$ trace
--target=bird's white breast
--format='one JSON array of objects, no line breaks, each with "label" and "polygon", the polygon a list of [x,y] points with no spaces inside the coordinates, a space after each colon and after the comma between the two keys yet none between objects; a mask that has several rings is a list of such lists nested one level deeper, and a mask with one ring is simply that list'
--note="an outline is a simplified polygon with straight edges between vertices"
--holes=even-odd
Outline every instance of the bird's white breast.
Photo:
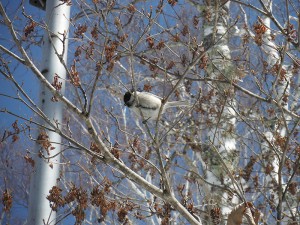
[{"label": "bird's white breast", "polygon": [[145,92],[142,92],[138,93],[138,101],[136,101],[135,106],[141,106],[139,107],[133,107],[131,108],[137,115],[142,116],[145,120],[149,119],[153,120],[157,119],[159,112],[161,104],[161,99],[150,93]]}]

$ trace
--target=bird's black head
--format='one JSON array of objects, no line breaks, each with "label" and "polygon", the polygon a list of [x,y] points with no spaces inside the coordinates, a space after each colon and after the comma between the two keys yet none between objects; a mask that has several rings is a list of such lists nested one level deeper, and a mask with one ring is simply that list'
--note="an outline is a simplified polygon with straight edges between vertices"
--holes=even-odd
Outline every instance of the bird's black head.
[{"label": "bird's black head", "polygon": [[126,92],[124,95],[124,104],[129,107],[133,104],[133,102],[131,98],[132,94],[131,92]]}]

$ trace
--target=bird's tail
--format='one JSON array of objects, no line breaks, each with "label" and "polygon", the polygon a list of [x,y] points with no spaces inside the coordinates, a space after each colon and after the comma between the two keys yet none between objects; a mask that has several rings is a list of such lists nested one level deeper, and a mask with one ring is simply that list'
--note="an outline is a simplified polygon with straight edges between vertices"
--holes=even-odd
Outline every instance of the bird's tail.
[{"label": "bird's tail", "polygon": [[165,108],[178,107],[186,107],[191,105],[186,101],[171,101],[173,102],[168,102],[165,104]]}]

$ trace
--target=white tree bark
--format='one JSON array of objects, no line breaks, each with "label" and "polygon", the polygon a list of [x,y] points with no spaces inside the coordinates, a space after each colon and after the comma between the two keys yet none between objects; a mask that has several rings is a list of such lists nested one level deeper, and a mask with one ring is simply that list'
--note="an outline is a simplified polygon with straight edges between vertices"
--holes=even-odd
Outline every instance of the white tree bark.
[{"label": "white tree bark", "polygon": [[[55,224],[56,218],[56,212],[51,209],[48,199],[46,198],[51,188],[56,185],[60,169],[60,153],[63,147],[59,144],[62,142],[62,138],[58,133],[47,131],[47,134],[50,142],[52,142],[51,146],[56,149],[50,150],[50,155],[39,145],[36,146],[35,161],[34,171],[31,178],[30,194],[29,199],[29,209],[28,224],[32,225],[49,224]],[[66,77],[66,71],[61,61],[62,59],[65,63],[67,59],[68,41],[67,36],[69,27],[70,7],[58,0],[48,1],[46,3],[46,28],[43,43],[42,73],[51,84],[54,80],[54,76],[59,75],[59,82],[62,82],[62,89],[57,91],[64,95],[65,84],[64,81]],[[48,120],[60,127],[60,125],[63,121],[63,103],[52,101],[53,94],[48,89],[45,85],[42,85],[40,95],[41,100],[40,107],[44,113]],[[45,157],[52,156],[56,156],[48,160],[44,159],[39,156],[39,152],[40,150]],[[41,123],[45,123],[43,118]]]},{"label": "white tree bark", "polygon": [[[290,134],[288,134],[288,125],[290,124],[291,116],[287,114],[282,110],[276,110],[276,117],[272,121],[272,127],[273,131],[269,131],[265,133],[265,139],[267,140],[262,142],[262,153],[270,156],[272,160],[272,172],[267,176],[266,185],[272,187],[274,180],[278,186],[277,192],[271,191],[275,197],[274,202],[277,208],[277,217],[278,223],[284,222],[283,217],[283,213],[290,214],[289,208],[293,207],[291,201],[288,207],[284,201],[283,203],[283,192],[287,187],[283,178],[283,168],[286,160],[287,146],[283,149],[275,144],[278,137],[273,136],[276,132],[279,136],[279,138],[284,138],[288,140]],[[277,66],[280,68],[275,77],[272,87],[272,97],[280,104],[280,108],[283,108],[289,110],[288,96],[290,95],[290,84],[292,75],[291,70],[293,68],[285,63],[286,52],[290,46],[288,42],[286,42],[282,50],[283,51],[279,51],[280,46],[276,46],[271,37],[271,18],[267,16],[262,16],[262,23],[268,28],[263,36],[263,48],[267,57],[268,66],[271,68]],[[265,11],[272,13],[272,1],[268,0],[262,0],[261,4]],[[286,217],[286,222],[288,222],[288,217]],[[279,121],[284,122],[281,125]],[[282,72],[285,75],[281,75]]]},{"label": "white tree bark", "polygon": [[[212,99],[210,107],[218,111],[217,117],[215,113],[210,119],[214,124],[208,132],[207,136],[210,141],[216,148],[208,146],[209,159],[207,175],[207,181],[214,184],[221,185],[225,184],[230,185],[232,181],[228,175],[237,164],[237,160],[236,141],[232,131],[234,131],[236,122],[235,104],[233,88],[230,84],[235,77],[235,72],[231,60],[230,50],[228,46],[228,32],[229,26],[228,22],[229,16],[229,2],[222,5],[217,1],[213,1],[204,9],[211,15],[210,20],[205,20],[204,25],[204,47],[207,48],[211,47],[208,52],[209,58],[209,62],[207,71],[207,75],[209,78],[229,80],[229,84],[220,84],[216,85],[217,95]],[[232,210],[228,202],[224,202],[227,198],[227,193],[216,191],[211,191],[218,204],[222,205],[222,210],[224,214],[228,214]],[[214,153],[213,149],[217,150],[220,155]],[[209,82],[211,86],[215,87],[215,84]],[[220,156],[225,164],[223,164],[221,162]],[[234,198],[235,204],[238,202]],[[223,168],[226,164],[227,169]]]}]

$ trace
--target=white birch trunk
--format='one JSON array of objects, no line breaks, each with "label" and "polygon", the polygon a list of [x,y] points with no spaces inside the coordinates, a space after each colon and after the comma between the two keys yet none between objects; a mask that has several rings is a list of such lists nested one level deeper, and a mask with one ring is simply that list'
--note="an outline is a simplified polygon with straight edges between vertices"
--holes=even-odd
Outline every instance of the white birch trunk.
[{"label": "white birch trunk", "polygon": [[[38,151],[41,150],[46,157],[48,156],[47,152],[38,145],[37,145],[34,171],[31,178],[31,182],[29,198],[29,208],[28,225],[55,224],[56,218],[56,213],[51,210],[49,201],[46,198],[51,188],[56,185],[59,174],[59,168],[61,147],[59,143],[63,142],[59,134],[52,132],[47,132],[50,141],[55,149],[50,151],[50,156],[56,156],[48,160],[43,159],[39,157]],[[63,95],[65,86],[64,81],[66,76],[66,72],[64,67],[61,63],[55,51],[55,48],[58,54],[63,54],[62,57],[65,62],[67,58],[68,43],[67,39],[62,43],[62,35],[64,32],[68,32],[69,26],[70,7],[58,0],[48,0],[46,3],[46,24],[48,28],[45,32],[43,43],[43,53],[42,66],[41,70],[44,76],[52,83],[56,73],[61,78],[60,81],[63,82],[61,93]],[[59,127],[62,122],[63,118],[63,108],[61,103],[51,101],[53,94],[44,86],[42,86],[41,95],[41,108],[50,121],[58,124]],[[53,168],[49,167],[52,163]]]},{"label": "white birch trunk", "polygon": [[[233,88],[230,84],[235,75],[234,67],[231,62],[230,50],[228,46],[228,35],[229,2],[219,8],[218,1],[212,1],[210,5],[205,8],[211,15],[211,21],[205,20],[204,25],[204,46],[206,49],[210,47],[208,52],[209,58],[209,63],[207,71],[207,77],[222,79],[230,81],[229,84],[221,84],[209,83],[218,93],[210,103],[212,109],[213,106],[219,113],[219,115],[214,114],[209,118],[214,124],[209,130],[207,135],[209,140],[216,148],[215,148],[220,154],[229,171],[233,171],[233,169],[236,165],[238,156],[236,149],[236,141],[233,132],[235,130],[236,118],[235,119],[236,114],[234,110],[235,104]],[[208,146],[208,156],[204,156],[208,158],[207,173],[207,178],[208,182],[220,185],[227,184],[231,184],[227,170],[221,162],[220,157],[212,150],[211,146]],[[220,191],[215,191],[212,189],[211,191],[213,199],[217,204],[221,206],[224,214],[228,214],[231,210],[227,201],[226,203],[227,194]],[[233,200],[237,203],[236,199]]]},{"label": "white birch trunk", "polygon": [[[276,192],[272,191],[275,197],[275,203],[277,207],[277,217],[278,223],[284,222],[288,222],[288,216],[283,219],[283,214],[290,214],[289,208],[293,208],[292,203],[293,202],[289,202],[289,206],[286,205],[287,197],[285,201],[282,195],[284,190],[286,187],[282,175],[282,171],[284,163],[286,159],[286,150],[279,147],[280,146],[273,145],[274,147],[270,149],[269,143],[274,143],[276,138],[273,133],[277,132],[280,137],[287,137],[288,133],[285,125],[279,124],[277,119],[273,121],[273,131],[265,133],[266,140],[262,144],[262,153],[270,156],[273,168],[271,173],[267,177],[266,184],[264,185],[271,187],[273,186],[272,182],[276,181],[276,186],[277,184],[279,188]],[[271,33],[270,29],[267,30],[263,37],[263,48],[267,56],[267,61],[270,67],[277,65],[275,64],[281,65],[281,70],[285,70],[284,80],[280,75],[280,71],[277,75],[273,84],[273,98],[280,103],[283,108],[289,109],[288,101],[283,100],[285,96],[289,96],[290,92],[290,82],[292,75],[291,71],[292,67],[285,64],[284,59],[284,55],[280,56],[278,52],[277,47],[273,42],[271,38]],[[289,124],[291,117],[287,114],[283,113],[282,110],[277,110],[276,114],[281,117],[285,124]],[[268,28],[271,27],[271,19],[265,16],[262,19],[263,24]],[[268,0],[263,1],[268,11],[272,12],[272,1]],[[287,49],[289,46],[287,43]]]}]

